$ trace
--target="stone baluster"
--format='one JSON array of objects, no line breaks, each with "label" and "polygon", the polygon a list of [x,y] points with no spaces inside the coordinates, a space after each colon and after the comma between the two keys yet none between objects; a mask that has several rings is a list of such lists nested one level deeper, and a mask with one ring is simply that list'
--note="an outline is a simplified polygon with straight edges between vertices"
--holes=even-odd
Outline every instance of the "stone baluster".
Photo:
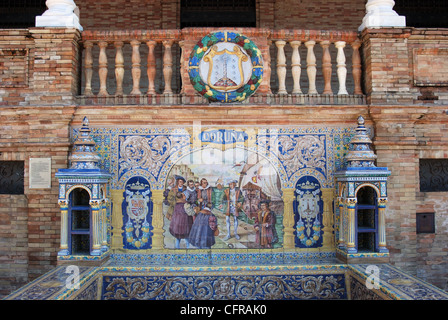
[{"label": "stone baluster", "polygon": [[116,95],[120,95],[119,96],[123,95],[123,89],[124,67],[124,61],[122,48],[124,43],[122,41],[118,41],[114,43],[114,45],[116,49],[115,66],[116,86]]},{"label": "stone baluster", "polygon": [[140,95],[141,93],[140,89],[141,65],[141,61],[139,49],[140,47],[140,41],[136,40],[132,40],[130,43],[132,47],[132,70],[133,88],[131,92],[131,95]]},{"label": "stone baluster", "polygon": [[107,75],[108,71],[107,66],[107,60],[106,49],[108,45],[109,44],[105,41],[101,41],[97,44],[100,48],[99,59],[99,71],[100,89],[98,95],[101,96],[107,96],[109,95],[107,91]]},{"label": "stone baluster", "polygon": [[286,59],[284,51],[284,47],[287,43],[284,41],[276,41],[275,44],[277,47],[277,74],[279,83],[279,87],[278,94],[287,94],[285,82],[286,78]]},{"label": "stone baluster", "polygon": [[162,42],[164,47],[163,64],[163,72],[165,85],[164,94],[172,94],[171,82],[172,76],[172,54],[171,49],[173,42],[172,40],[165,40]]},{"label": "stone baluster", "polygon": [[182,87],[180,93],[181,95],[185,94],[185,84],[189,82],[189,77],[188,72],[184,72],[184,70],[188,70],[188,58],[185,57],[187,56],[186,49],[186,41],[179,41],[179,45],[181,49],[180,65],[181,75]]},{"label": "stone baluster", "polygon": [[309,84],[309,87],[308,94],[316,94],[318,93],[316,89],[316,75],[317,71],[316,66],[316,58],[314,52],[314,47],[316,42],[311,40],[304,43],[307,48],[307,72]]},{"label": "stone baluster", "polygon": [[324,89],[323,94],[327,94],[331,95],[333,94],[331,86],[331,80],[332,68],[331,57],[329,49],[329,47],[331,43],[329,40],[325,40],[320,42],[321,47],[323,48],[322,69],[324,81]]},{"label": "stone baluster", "polygon": [[343,50],[347,42],[343,41],[338,41],[334,44],[338,50],[337,57],[337,72],[339,84],[339,88],[338,95],[347,95],[348,93],[346,89],[346,77],[347,73],[346,64],[345,65],[346,60],[344,50]]},{"label": "stone baluster", "polygon": [[85,51],[85,60],[84,58],[85,66],[85,86],[84,95],[92,95],[92,88],[91,84],[92,84],[93,63],[92,50],[93,44],[91,41],[87,41],[84,43]]},{"label": "stone baluster", "polygon": [[293,81],[293,89],[292,93],[295,94],[302,94],[301,87],[300,87],[301,65],[301,60],[299,52],[299,48],[301,44],[301,41],[291,41],[290,44],[293,50],[292,55],[291,62]]},{"label": "stone baluster", "polygon": [[361,83],[361,59],[359,49],[361,45],[361,41],[359,40],[355,40],[351,45],[353,49],[352,64],[352,71],[354,82],[354,94],[362,94]]},{"label": "stone baluster", "polygon": [[[267,40],[266,45],[266,49],[262,50],[263,64],[264,67],[262,84],[259,86],[262,87],[258,89],[258,93],[272,94],[270,83],[271,75],[271,58],[270,51],[269,49],[272,44],[272,40]],[[264,90],[263,88],[263,83],[265,88]]]},{"label": "stone baluster", "polygon": [[148,95],[152,95],[156,93],[155,90],[155,86],[154,82],[156,73],[156,64],[154,52],[154,49],[156,45],[156,41],[148,41],[146,43],[148,47],[147,67],[148,85],[148,89],[147,93]]}]

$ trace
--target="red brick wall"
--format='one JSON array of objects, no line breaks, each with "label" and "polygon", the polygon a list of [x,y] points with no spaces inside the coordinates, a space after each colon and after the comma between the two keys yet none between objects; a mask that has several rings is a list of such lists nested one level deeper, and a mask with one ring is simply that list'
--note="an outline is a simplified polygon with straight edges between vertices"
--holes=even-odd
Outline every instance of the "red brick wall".
[{"label": "red brick wall", "polygon": [[28,203],[26,195],[0,195],[0,296],[8,295],[13,290],[17,289],[29,280],[28,273]]}]

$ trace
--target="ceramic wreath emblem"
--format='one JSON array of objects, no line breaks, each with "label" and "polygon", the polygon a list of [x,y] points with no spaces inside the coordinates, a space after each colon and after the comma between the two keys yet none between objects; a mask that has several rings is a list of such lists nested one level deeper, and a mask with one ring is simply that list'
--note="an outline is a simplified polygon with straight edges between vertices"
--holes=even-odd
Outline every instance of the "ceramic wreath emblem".
[{"label": "ceramic wreath emblem", "polygon": [[226,103],[243,101],[255,92],[261,83],[263,74],[263,62],[260,50],[257,47],[251,40],[240,34],[227,31],[222,31],[207,35],[197,43],[190,56],[189,63],[189,73],[190,79],[194,87],[199,93],[212,102],[222,102]]}]

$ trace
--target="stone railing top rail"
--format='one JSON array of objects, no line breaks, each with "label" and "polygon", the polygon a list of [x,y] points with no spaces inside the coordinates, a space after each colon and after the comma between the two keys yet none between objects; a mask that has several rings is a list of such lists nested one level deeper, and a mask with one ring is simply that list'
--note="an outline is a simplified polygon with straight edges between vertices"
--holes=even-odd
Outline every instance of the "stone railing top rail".
[{"label": "stone railing top rail", "polygon": [[358,32],[351,31],[329,30],[286,29],[278,30],[274,30],[263,28],[187,28],[183,29],[137,30],[118,30],[114,31],[106,30],[86,30],[82,32],[82,41],[109,41],[138,40],[145,41],[153,40],[155,41],[170,40],[178,41],[183,40],[196,40],[201,38],[209,33],[226,30],[243,34],[248,37],[259,38],[266,38],[270,40],[301,41],[310,41],[308,40],[322,41],[326,40],[333,41],[345,41],[349,43],[356,41],[358,38]]}]

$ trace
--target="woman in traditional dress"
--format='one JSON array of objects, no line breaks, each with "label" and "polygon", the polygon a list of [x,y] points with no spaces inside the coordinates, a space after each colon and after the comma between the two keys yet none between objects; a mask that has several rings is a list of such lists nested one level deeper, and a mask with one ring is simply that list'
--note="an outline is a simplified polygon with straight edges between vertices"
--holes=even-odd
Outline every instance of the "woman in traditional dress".
[{"label": "woman in traditional dress", "polygon": [[217,219],[215,215],[211,213],[212,204],[208,203],[202,210],[200,210],[195,218],[190,232],[189,239],[189,243],[201,249],[210,249],[215,243],[215,236],[217,236],[219,232],[218,230]]},{"label": "woman in traditional dress", "polygon": [[178,192],[176,195],[176,203],[174,207],[173,213],[170,224],[169,231],[173,236],[176,240],[175,244],[175,248],[179,249],[181,239],[185,239],[186,244],[186,248],[189,248],[189,240],[188,238],[192,227],[193,221],[193,217],[188,215],[184,205],[189,205],[186,201],[184,193]]}]

